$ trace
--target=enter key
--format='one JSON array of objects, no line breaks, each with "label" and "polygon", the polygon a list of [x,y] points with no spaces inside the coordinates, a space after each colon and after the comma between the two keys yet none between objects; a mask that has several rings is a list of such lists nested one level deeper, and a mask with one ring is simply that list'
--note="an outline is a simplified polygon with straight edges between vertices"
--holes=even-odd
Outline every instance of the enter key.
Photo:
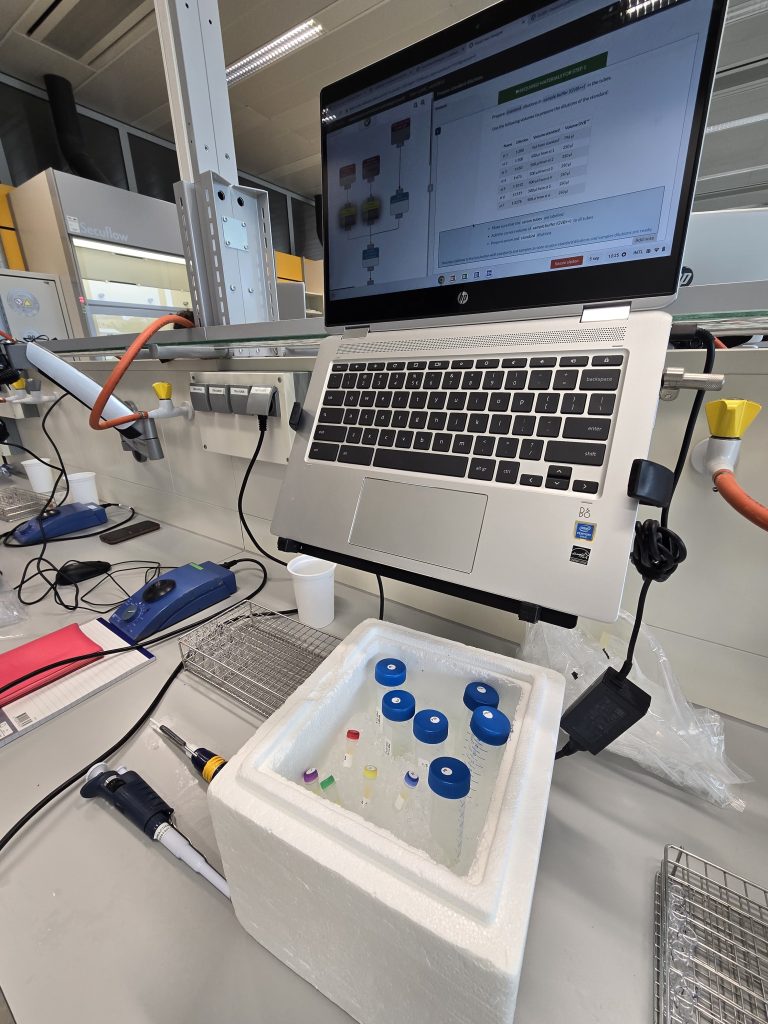
[{"label": "enter key", "polygon": [[602,418],[571,417],[566,419],[562,437],[570,439],[608,440],[610,428],[610,420]]}]

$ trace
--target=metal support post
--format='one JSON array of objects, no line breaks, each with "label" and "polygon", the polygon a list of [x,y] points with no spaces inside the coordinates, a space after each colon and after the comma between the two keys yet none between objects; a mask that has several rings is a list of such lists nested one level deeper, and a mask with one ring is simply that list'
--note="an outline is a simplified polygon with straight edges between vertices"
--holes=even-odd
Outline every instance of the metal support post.
[{"label": "metal support post", "polygon": [[267,192],[238,185],[238,179],[217,0],[155,0],[155,5],[181,176],[175,193],[197,324],[205,326],[266,322],[278,319],[277,291]]}]

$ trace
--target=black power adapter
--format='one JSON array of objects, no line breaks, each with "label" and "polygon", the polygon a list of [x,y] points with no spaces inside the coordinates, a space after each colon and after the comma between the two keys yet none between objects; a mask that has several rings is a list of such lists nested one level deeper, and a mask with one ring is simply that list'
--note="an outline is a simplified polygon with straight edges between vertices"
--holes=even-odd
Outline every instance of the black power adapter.
[{"label": "black power adapter", "polygon": [[625,676],[609,666],[605,671],[564,713],[560,725],[561,729],[569,735],[569,740],[555,757],[560,757],[586,750],[595,756],[643,717],[649,709],[651,702],[650,696]]}]

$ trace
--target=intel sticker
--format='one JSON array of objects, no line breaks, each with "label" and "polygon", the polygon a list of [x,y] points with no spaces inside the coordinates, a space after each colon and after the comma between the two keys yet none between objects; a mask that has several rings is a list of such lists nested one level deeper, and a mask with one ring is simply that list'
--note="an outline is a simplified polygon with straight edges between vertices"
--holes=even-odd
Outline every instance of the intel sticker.
[{"label": "intel sticker", "polygon": [[592,542],[594,539],[596,531],[596,524],[576,521],[574,535],[575,539],[583,541]]}]

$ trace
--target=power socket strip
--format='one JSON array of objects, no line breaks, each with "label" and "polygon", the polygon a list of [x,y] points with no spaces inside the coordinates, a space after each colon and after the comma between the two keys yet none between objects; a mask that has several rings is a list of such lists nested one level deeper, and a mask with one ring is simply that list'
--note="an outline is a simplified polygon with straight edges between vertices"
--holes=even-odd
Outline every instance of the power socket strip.
[{"label": "power socket strip", "polygon": [[[304,400],[310,376],[310,372],[254,372],[198,371],[190,374],[190,384],[219,388],[240,388],[254,386],[270,386],[276,389],[274,412],[270,417],[259,461],[286,465],[296,435],[288,421],[295,402]],[[208,412],[197,410],[194,422],[200,430],[204,450],[239,457],[250,459],[258,440],[259,426],[257,416],[227,412]]]}]

